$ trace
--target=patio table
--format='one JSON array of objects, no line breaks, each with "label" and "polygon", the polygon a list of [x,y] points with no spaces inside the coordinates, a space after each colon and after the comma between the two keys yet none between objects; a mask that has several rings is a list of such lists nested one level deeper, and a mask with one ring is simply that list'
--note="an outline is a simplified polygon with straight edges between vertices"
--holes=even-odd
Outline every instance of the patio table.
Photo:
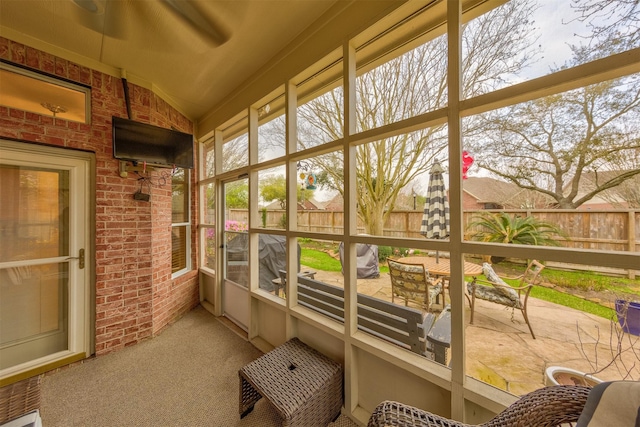
[{"label": "patio table", "polygon": [[[436,257],[426,256],[409,256],[398,259],[401,262],[419,264],[423,264],[429,273],[431,275],[439,277],[449,277],[451,273],[450,260],[447,258],[440,257],[436,262]],[[470,276],[476,276],[482,274],[482,266],[474,263],[465,261],[464,264],[464,274]]]}]

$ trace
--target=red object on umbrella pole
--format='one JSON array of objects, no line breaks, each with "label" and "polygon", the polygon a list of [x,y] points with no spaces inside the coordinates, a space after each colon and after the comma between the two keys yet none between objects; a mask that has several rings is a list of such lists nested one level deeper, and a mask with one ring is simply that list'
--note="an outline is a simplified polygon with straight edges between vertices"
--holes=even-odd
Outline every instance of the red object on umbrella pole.
[{"label": "red object on umbrella pole", "polygon": [[468,170],[473,163],[474,161],[473,157],[466,151],[462,151],[462,178],[464,179],[468,179],[467,174]]}]

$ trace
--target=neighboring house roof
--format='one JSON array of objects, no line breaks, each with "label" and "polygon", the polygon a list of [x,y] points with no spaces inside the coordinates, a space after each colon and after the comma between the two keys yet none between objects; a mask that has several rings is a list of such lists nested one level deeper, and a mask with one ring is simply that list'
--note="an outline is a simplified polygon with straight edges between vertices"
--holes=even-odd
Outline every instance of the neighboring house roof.
[{"label": "neighboring house roof", "polygon": [[317,209],[322,210],[326,210],[326,204],[329,202],[325,201],[319,201],[312,198],[313,199],[310,199]]},{"label": "neighboring house roof", "polygon": [[307,199],[301,202],[298,202],[298,210],[321,210],[323,209],[319,206],[317,205],[320,203],[312,199]]},{"label": "neighboring house roof", "polygon": [[325,202],[324,207],[325,210],[334,211],[341,211],[344,209],[344,205],[343,196],[339,193],[329,200],[330,201]]},{"label": "neighboring house roof", "polygon": [[512,183],[489,177],[473,177],[473,176],[463,181],[463,191],[472,197],[476,199],[478,204],[489,205],[494,205],[509,209],[536,208],[546,208],[554,205],[555,199],[536,191],[523,189]]},{"label": "neighboring house roof", "polygon": [[280,202],[281,201],[275,200],[263,207],[267,209],[268,210],[279,210],[283,209]]},{"label": "neighboring house roof", "polygon": [[463,182],[463,190],[469,195],[475,198],[479,204],[489,204],[498,205],[503,208],[510,209],[545,208],[549,208],[555,205],[555,199],[538,191],[524,189],[512,183],[489,177],[470,177]]},{"label": "neighboring house roof", "polygon": [[507,182],[488,177],[467,177],[469,178],[463,181],[463,190],[480,202],[499,202],[504,200],[511,196],[520,189],[516,186]]},{"label": "neighboring house roof", "polygon": [[514,184],[489,177],[475,177],[469,176],[463,183],[463,191],[476,199],[479,204],[494,204],[505,205],[505,202],[514,197],[521,189]]},{"label": "neighboring house roof", "polygon": [[[637,189],[640,188],[640,173],[619,186],[603,191],[584,203],[578,208],[589,208],[597,209],[626,208],[630,207],[629,200],[639,199]],[[586,172],[582,175],[578,191],[577,200],[600,185],[618,176],[626,171],[617,170],[619,171],[608,171]],[[565,193],[569,192],[569,184],[565,188]]]}]

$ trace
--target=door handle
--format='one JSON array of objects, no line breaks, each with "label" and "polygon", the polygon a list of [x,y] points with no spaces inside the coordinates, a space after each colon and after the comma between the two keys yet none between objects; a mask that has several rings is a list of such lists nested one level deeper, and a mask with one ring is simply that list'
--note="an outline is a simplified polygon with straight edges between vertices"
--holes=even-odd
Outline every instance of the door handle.
[{"label": "door handle", "polygon": [[69,257],[65,259],[68,260],[72,260],[76,259],[79,260],[79,269],[84,269],[85,267],[85,249],[80,249],[79,252],[78,257]]}]

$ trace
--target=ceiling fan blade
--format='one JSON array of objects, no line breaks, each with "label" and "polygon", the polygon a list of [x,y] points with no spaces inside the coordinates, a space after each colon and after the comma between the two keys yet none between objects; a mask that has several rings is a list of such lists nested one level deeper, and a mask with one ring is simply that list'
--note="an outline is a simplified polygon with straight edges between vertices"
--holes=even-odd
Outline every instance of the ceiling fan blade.
[{"label": "ceiling fan blade", "polygon": [[72,15],[78,23],[87,28],[101,34],[115,38],[122,39],[126,38],[126,31],[118,20],[114,18],[114,8],[119,7],[118,2],[114,3],[107,0],[70,0],[74,6],[71,9]]},{"label": "ceiling fan blade", "polygon": [[186,22],[199,33],[212,43],[218,46],[223,44],[229,40],[230,36],[229,32],[225,30],[221,24],[214,22],[211,18],[206,16],[201,10],[198,10],[197,6],[193,1],[179,0],[161,0],[161,2],[167,6],[169,10],[173,11],[175,14]]}]

